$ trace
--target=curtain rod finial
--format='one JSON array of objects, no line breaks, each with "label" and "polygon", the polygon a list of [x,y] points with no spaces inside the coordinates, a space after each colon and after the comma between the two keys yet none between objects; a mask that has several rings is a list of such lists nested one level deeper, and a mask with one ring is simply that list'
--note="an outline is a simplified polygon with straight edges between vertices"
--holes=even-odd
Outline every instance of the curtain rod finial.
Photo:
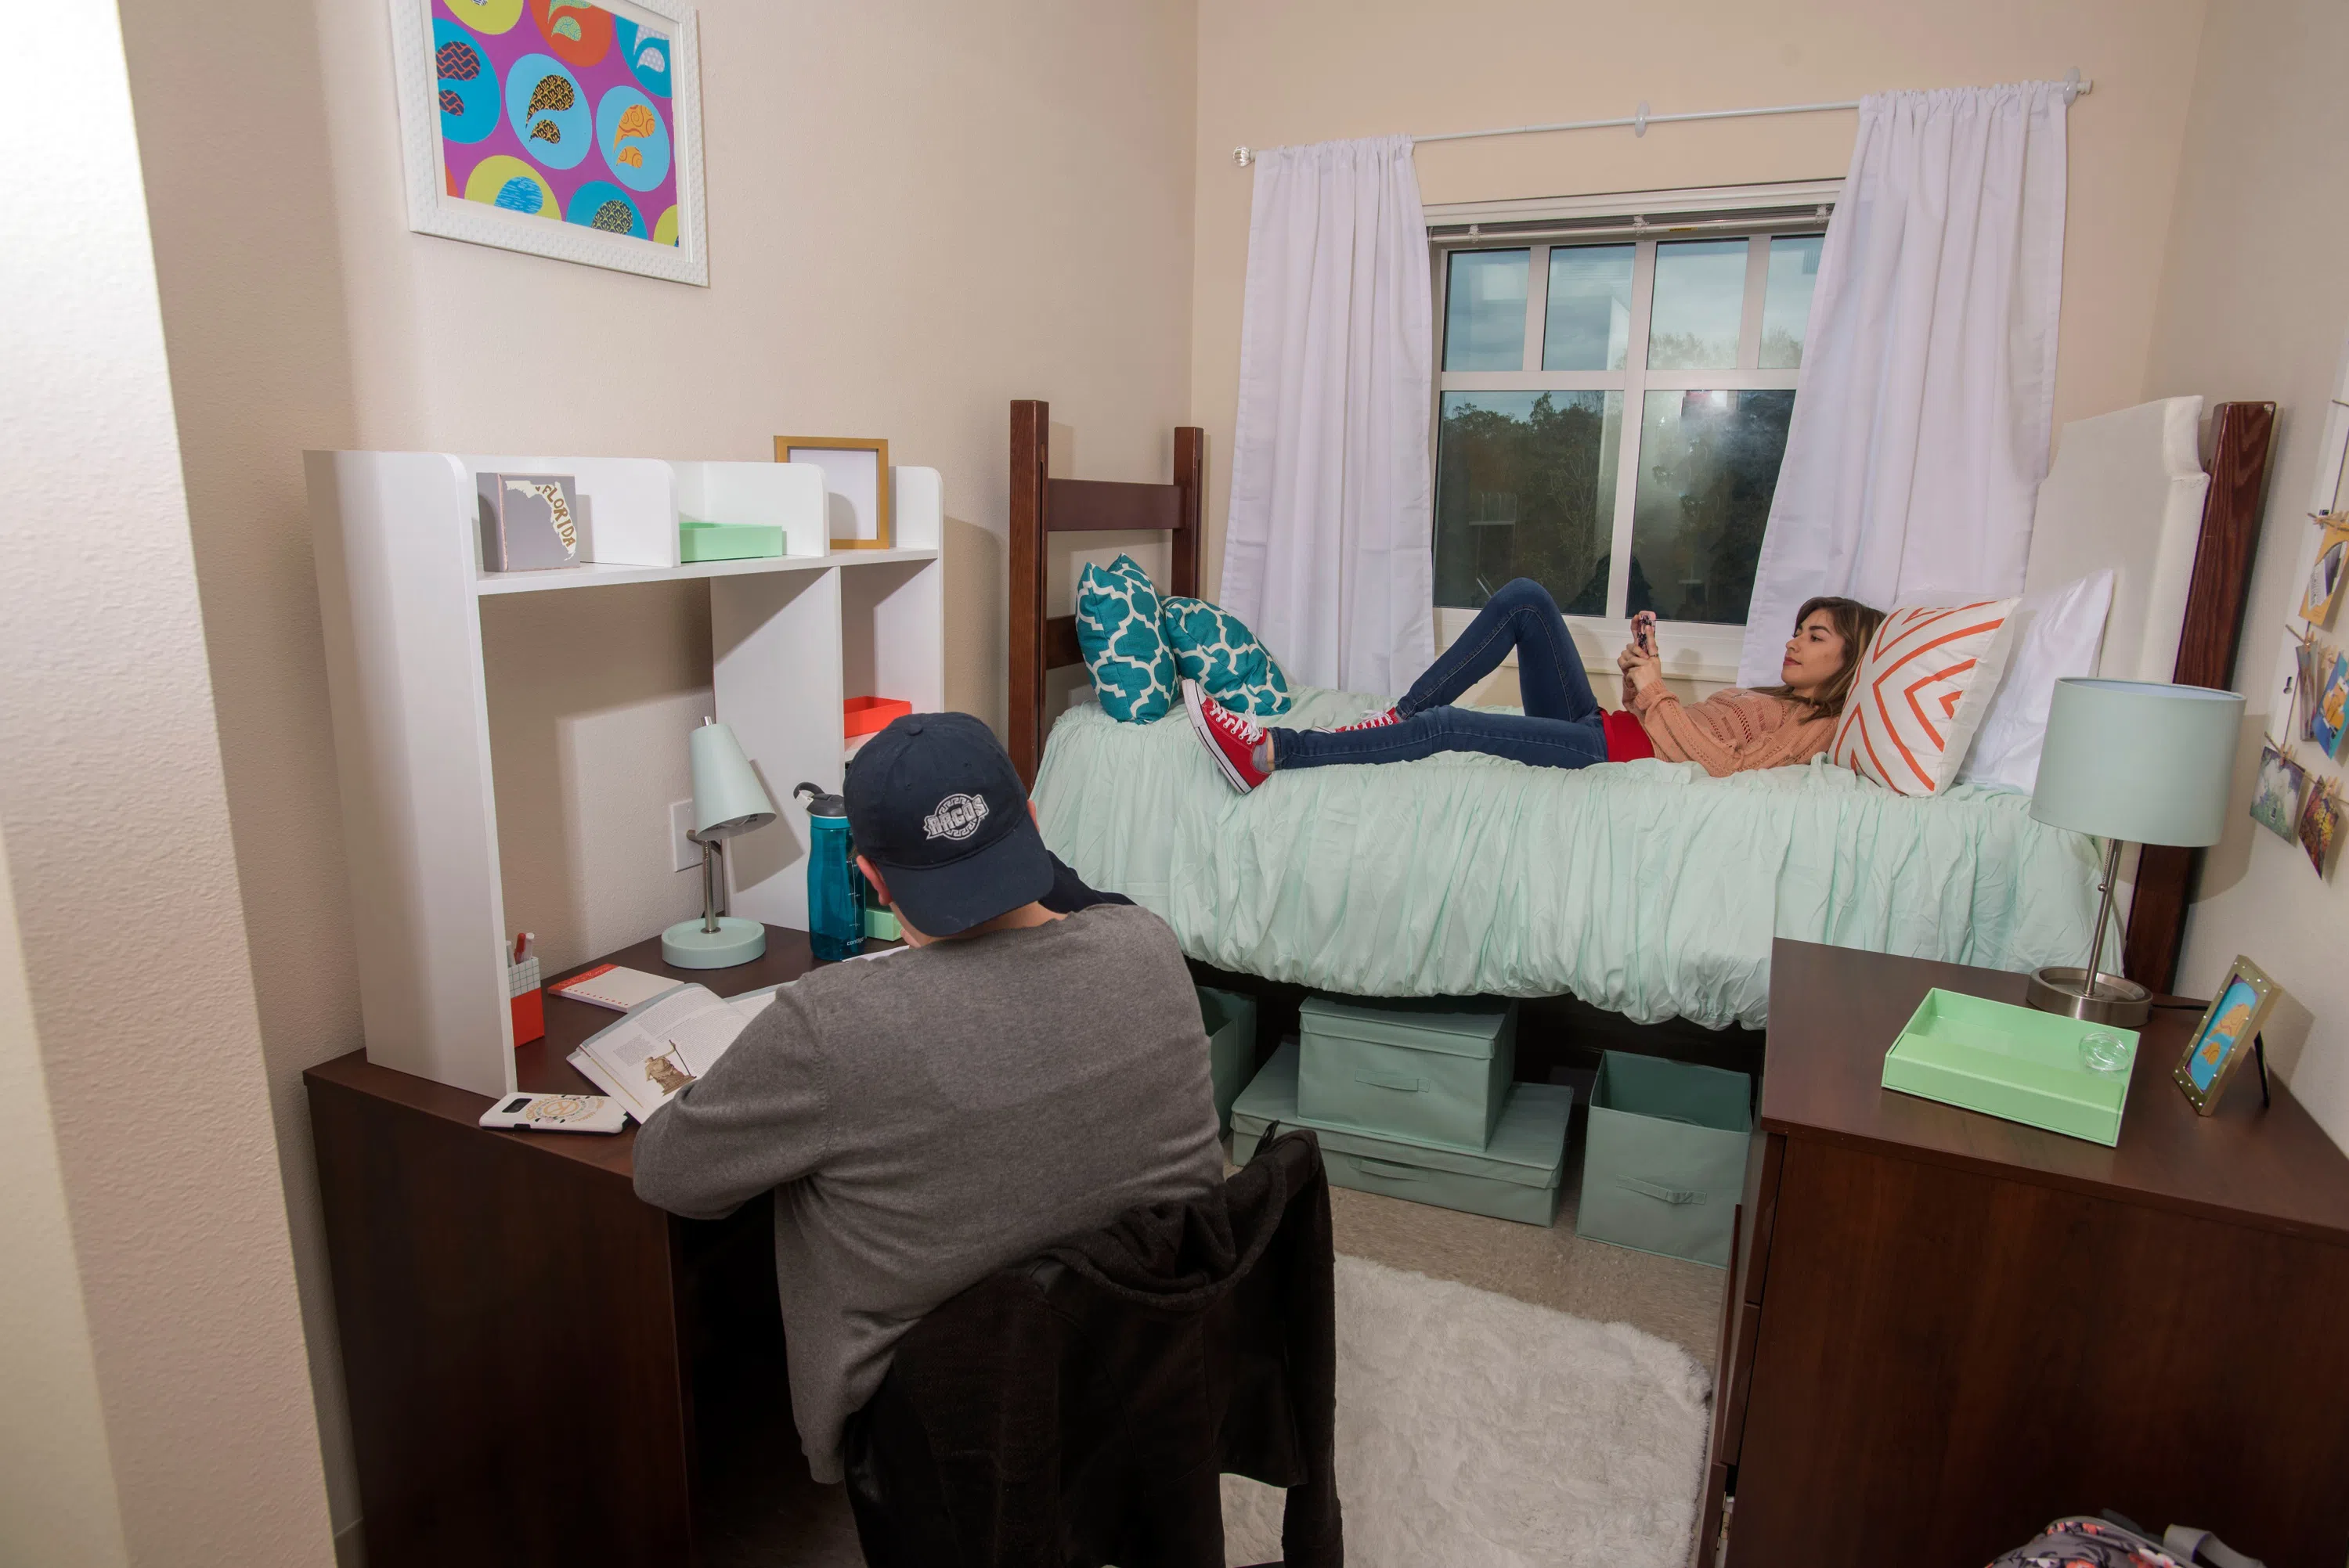
[{"label": "curtain rod finial", "polygon": [[2092,91],[2093,82],[2083,78],[2081,71],[2076,66],[2068,68],[2063,80],[2065,101],[2067,106],[2080,96]]},{"label": "curtain rod finial", "polygon": [[1242,145],[1234,148],[1233,158],[1236,166],[1244,169],[1249,167],[1254,159],[1254,152],[1248,146]]},{"label": "curtain rod finial", "polygon": [[1640,100],[1632,122],[1635,138],[1644,138],[1650,113],[1650,106],[1647,100]]}]

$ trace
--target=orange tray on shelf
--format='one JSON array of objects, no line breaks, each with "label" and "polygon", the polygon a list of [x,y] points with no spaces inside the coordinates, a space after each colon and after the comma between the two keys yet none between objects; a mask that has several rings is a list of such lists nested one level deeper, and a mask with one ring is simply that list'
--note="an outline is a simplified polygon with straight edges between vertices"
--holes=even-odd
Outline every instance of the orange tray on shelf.
[{"label": "orange tray on shelf", "polygon": [[843,738],[849,739],[877,733],[895,718],[912,713],[911,701],[869,696],[847,697],[844,701]]}]

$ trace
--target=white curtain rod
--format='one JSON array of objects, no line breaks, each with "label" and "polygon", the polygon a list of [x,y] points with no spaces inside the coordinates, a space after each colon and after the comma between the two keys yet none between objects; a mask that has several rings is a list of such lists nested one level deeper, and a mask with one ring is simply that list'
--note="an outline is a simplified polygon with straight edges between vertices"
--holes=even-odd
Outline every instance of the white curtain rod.
[{"label": "white curtain rod", "polygon": [[[1462,139],[1628,127],[1643,139],[1647,127],[1657,124],[1857,109],[1860,100],[1850,100],[1652,115],[1643,99],[1630,117],[1413,136],[1413,145]],[[2068,69],[2063,80],[2066,104],[2093,89],[2093,81],[2084,78],[2076,67]],[[1256,150],[1243,144],[1233,150],[1236,166],[1247,168],[1255,160]]]}]

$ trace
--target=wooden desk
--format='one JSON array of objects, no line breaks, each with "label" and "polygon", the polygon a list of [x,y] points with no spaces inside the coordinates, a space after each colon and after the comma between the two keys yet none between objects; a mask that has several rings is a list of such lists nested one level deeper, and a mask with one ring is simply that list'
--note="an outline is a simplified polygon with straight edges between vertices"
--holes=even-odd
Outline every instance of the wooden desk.
[{"label": "wooden desk", "polygon": [[[790,1414],[767,1199],[714,1224],[678,1220],[637,1201],[632,1190],[633,1128],[615,1137],[492,1131],[476,1125],[488,1099],[372,1065],[357,1051],[305,1072],[371,1568],[477,1563],[561,1565],[779,1562],[778,1548],[853,1531],[838,1491],[810,1482]],[[768,954],[757,964],[719,971],[667,970],[654,939],[599,959],[669,975],[728,995],[796,978],[814,965],[803,934],[770,926]],[[545,1038],[516,1053],[522,1088],[595,1092],[563,1058],[616,1014],[549,995]]]},{"label": "wooden desk", "polygon": [[2202,1526],[2271,1564],[2339,1564],[2349,1552],[2349,1161],[2278,1081],[2263,1112],[2253,1073],[2238,1074],[2217,1116],[2199,1119],[2168,1078],[2199,1012],[2157,1011],[2140,1044],[2118,1146],[2111,1150],[1880,1088],[1881,1057],[1927,989],[1935,985],[2019,1003],[2023,976],[1780,940],[1775,944],[1761,1113],[1725,1320],[1706,1516],[1733,1490],[1729,1568],[1903,1564],[1971,1568],[2028,1540],[2054,1516],[2112,1508],[2158,1531],[2171,1522]]}]

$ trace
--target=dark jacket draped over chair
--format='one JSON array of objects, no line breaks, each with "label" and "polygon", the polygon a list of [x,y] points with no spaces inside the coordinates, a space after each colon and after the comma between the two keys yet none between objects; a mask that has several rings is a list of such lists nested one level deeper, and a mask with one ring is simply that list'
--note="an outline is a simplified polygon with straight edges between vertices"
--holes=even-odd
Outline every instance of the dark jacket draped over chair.
[{"label": "dark jacket draped over chair", "polygon": [[1341,1568],[1341,1517],[1332,1470],[1334,1346],[1330,1210],[1320,1153],[1310,1134],[1293,1132],[1276,1140],[1215,1192],[1196,1201],[1134,1208],[1103,1229],[978,1283],[935,1311],[901,1341],[884,1385],[847,1429],[848,1484],[870,1568],[1223,1568],[1219,1474],[1227,1471],[1288,1489],[1283,1541],[1288,1568]]}]

